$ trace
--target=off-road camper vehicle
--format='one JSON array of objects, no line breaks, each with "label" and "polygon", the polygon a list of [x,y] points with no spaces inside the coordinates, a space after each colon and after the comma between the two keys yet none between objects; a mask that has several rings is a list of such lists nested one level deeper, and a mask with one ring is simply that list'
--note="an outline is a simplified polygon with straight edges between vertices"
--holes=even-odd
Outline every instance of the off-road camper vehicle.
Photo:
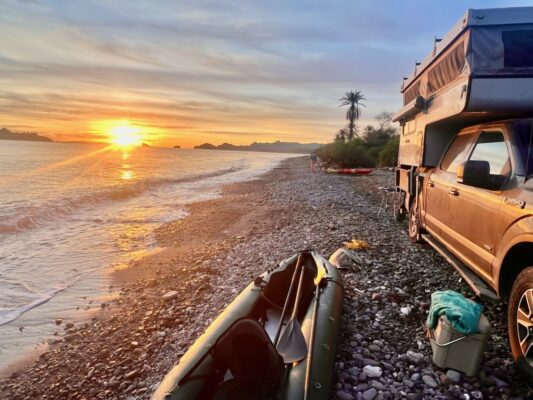
[{"label": "off-road camper vehicle", "polygon": [[442,41],[435,40],[432,53],[422,62],[417,64],[414,73],[402,82],[404,106],[393,118],[401,124],[399,163],[396,173],[397,188],[403,194],[400,215],[409,215],[409,236],[413,242],[426,241],[453,265],[479,296],[485,299],[502,299],[508,303],[508,329],[513,356],[529,381],[533,381],[533,115],[533,7],[519,8],[468,10]]}]

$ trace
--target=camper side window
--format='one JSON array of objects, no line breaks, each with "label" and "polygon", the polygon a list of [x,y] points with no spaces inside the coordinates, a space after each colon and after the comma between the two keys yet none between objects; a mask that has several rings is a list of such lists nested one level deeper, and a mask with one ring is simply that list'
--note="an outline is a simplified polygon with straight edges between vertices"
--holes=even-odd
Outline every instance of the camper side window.
[{"label": "camper side window", "polygon": [[506,31],[502,32],[502,40],[504,44],[504,67],[518,68],[533,67],[533,30],[515,30],[513,31]]},{"label": "camper side window", "polygon": [[467,154],[470,147],[469,144],[471,137],[470,133],[456,136],[443,159],[441,163],[441,169],[451,173],[457,173],[458,166],[463,162]]}]

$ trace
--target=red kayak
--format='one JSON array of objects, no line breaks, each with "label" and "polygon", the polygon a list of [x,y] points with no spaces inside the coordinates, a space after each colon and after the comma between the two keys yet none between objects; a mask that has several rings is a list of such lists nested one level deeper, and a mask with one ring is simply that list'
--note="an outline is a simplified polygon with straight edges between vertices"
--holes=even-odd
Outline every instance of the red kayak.
[{"label": "red kayak", "polygon": [[330,169],[326,171],[329,173],[345,174],[352,175],[366,175],[370,174],[373,170],[372,168],[347,168],[343,169],[338,169],[336,170]]}]

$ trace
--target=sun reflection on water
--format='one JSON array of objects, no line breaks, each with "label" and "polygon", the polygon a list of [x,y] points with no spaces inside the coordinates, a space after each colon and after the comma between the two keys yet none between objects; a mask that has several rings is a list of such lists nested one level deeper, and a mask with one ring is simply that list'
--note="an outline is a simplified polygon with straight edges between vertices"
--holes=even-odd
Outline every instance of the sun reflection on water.
[{"label": "sun reflection on water", "polygon": [[133,171],[129,170],[124,170],[122,171],[121,172],[121,179],[124,180],[129,180],[133,179],[134,176]]}]

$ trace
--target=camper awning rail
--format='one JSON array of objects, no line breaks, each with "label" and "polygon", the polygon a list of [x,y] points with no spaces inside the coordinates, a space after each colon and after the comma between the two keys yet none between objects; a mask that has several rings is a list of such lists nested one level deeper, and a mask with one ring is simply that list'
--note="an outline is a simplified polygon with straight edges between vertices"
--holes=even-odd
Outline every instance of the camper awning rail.
[{"label": "camper awning rail", "polygon": [[401,109],[400,111],[393,115],[393,122],[400,122],[401,125],[407,120],[411,119],[419,112],[423,109],[425,103],[425,99],[421,96],[419,96],[413,100]]}]

